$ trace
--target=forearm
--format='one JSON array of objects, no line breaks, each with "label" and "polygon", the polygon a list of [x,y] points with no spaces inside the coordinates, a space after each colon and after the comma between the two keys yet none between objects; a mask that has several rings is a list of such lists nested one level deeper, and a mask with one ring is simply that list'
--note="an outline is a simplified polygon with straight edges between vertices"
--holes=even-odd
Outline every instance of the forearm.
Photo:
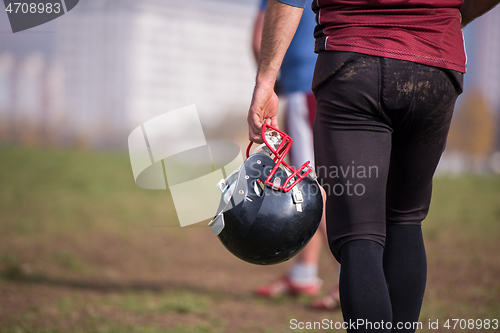
[{"label": "forearm", "polygon": [[296,7],[281,3],[277,0],[269,0],[266,10],[263,29],[261,45],[258,62],[257,85],[261,83],[267,84],[274,86],[275,81],[279,71],[283,58],[299,24],[303,8]]},{"label": "forearm", "polygon": [[277,0],[269,0],[267,5],[265,14],[261,45],[259,54],[257,78],[247,119],[249,126],[249,139],[254,142],[261,143],[262,122],[264,122],[278,128],[278,98],[273,89],[283,58],[294,35],[301,18],[303,8],[293,6],[282,3]]},{"label": "forearm", "polygon": [[461,23],[462,28],[475,19],[488,11],[498,4],[500,0],[464,0],[460,9],[460,12],[462,16],[462,25]]}]

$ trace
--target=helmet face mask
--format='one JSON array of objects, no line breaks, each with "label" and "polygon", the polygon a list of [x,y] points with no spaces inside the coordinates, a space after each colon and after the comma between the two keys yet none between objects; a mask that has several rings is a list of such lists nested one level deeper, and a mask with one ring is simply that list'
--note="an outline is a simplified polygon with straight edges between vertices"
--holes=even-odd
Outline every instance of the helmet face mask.
[{"label": "helmet face mask", "polygon": [[299,252],[310,240],[319,226],[323,209],[323,202],[319,186],[308,162],[296,171],[283,161],[293,141],[288,135],[273,128],[267,129],[264,125],[263,132],[265,147],[249,156],[242,166],[218,184],[222,192],[221,200],[215,217],[209,224],[224,246],[238,258],[251,263],[265,265],[280,263],[289,259]]},{"label": "helmet face mask", "polygon": [[[267,152],[274,160],[277,163],[264,183],[271,186],[275,189],[279,189],[287,192],[292,189],[295,185],[313,171],[312,167],[309,165],[309,161],[306,162],[296,170],[287,163],[284,159],[289,151],[294,140],[286,133],[264,123],[262,133],[262,138],[265,143],[258,148],[263,147],[263,151]],[[283,185],[281,185],[281,178],[272,182],[270,181],[278,167],[280,166],[289,171],[289,175],[285,179]],[[247,158],[250,156],[249,152],[252,142],[251,142],[247,149]],[[315,179],[315,173],[311,176]]]}]

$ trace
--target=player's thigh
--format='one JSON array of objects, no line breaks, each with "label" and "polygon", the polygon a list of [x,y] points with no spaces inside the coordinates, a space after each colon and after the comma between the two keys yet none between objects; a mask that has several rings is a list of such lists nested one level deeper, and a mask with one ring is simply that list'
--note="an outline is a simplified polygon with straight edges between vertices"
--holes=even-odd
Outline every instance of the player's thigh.
[{"label": "player's thigh", "polygon": [[317,109],[314,130],[316,169],[328,195],[326,211],[329,243],[333,253],[337,258],[342,245],[353,239],[370,239],[383,244],[385,237],[385,190],[391,151],[391,130],[379,112],[379,67],[377,58],[368,57],[359,59],[346,66],[330,77],[321,90],[317,92]]},{"label": "player's thigh", "polygon": [[459,93],[456,89],[452,78],[442,70],[425,66],[419,66],[415,95],[413,106],[405,120],[395,128],[392,138],[392,151],[390,169],[387,184],[387,223],[418,224],[426,217],[430,204],[432,188],[432,179],[440,158],[445,147],[447,136],[456,99]]}]

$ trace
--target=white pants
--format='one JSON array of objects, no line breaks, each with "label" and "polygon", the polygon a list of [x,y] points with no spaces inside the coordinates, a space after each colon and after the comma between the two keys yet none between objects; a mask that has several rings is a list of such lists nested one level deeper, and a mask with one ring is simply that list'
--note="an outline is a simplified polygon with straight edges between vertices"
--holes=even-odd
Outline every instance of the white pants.
[{"label": "white pants", "polygon": [[289,153],[290,159],[290,164],[296,169],[309,160],[314,167],[314,152],[312,128],[312,121],[314,117],[316,109],[314,97],[312,92],[296,92],[285,95],[286,101],[285,119],[286,129],[286,133],[293,139],[293,143]]}]

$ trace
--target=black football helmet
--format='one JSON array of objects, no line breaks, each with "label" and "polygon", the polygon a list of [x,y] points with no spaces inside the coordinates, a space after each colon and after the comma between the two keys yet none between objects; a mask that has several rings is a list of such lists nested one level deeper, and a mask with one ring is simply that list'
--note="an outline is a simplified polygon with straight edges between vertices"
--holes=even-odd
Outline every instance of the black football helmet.
[{"label": "black football helmet", "polygon": [[222,196],[216,215],[209,225],[225,247],[238,258],[254,264],[265,265],[275,264],[288,260],[303,249],[315,233],[320,223],[323,210],[323,202],[321,192],[313,169],[309,164],[309,160],[296,170],[283,160],[294,141],[287,134],[271,126],[264,124],[262,134],[264,143],[250,155],[249,151],[252,143],[248,146],[246,162],[233,173],[218,183]]}]

